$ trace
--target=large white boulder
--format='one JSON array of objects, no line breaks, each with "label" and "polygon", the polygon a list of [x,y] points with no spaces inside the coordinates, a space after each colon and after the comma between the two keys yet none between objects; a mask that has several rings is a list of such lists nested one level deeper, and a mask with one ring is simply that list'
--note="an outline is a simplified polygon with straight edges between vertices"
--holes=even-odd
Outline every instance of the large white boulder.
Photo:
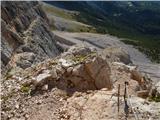
[{"label": "large white boulder", "polygon": [[92,89],[97,89],[106,88],[111,89],[113,86],[111,78],[110,80],[110,75],[111,73],[110,68],[107,62],[100,56],[94,56],[92,59],[92,57],[85,60],[82,64],[80,62],[79,64],[68,68],[67,71],[65,78],[67,80],[73,83],[72,87],[74,88],[74,87],[81,90]]}]

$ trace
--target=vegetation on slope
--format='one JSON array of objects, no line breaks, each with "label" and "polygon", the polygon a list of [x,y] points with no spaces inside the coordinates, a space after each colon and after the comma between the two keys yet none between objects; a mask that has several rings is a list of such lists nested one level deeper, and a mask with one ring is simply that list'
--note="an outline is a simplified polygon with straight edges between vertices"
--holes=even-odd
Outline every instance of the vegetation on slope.
[{"label": "vegetation on slope", "polygon": [[80,13],[76,15],[73,18],[80,22],[93,26],[96,28],[96,32],[101,33],[106,33],[117,36],[122,38],[126,38],[127,39],[122,41],[133,45],[135,45],[136,42],[136,47],[147,55],[151,60],[156,62],[160,62],[160,47],[158,46],[160,42],[160,2],[106,2],[102,1],[98,2],[97,1],[87,2],[66,2],[60,1],[62,2],[48,2],[48,3],[53,5],[64,9],[77,11]]},{"label": "vegetation on slope", "polygon": [[49,14],[64,18],[72,20],[74,20],[75,15],[79,13],[78,12],[74,12],[67,10],[59,8],[58,7],[43,3],[42,2],[43,9],[48,13],[46,14],[50,13]]},{"label": "vegetation on slope", "polygon": [[[52,29],[54,30],[58,30],[72,32],[96,32],[96,29],[93,27],[89,25],[84,24],[79,22],[77,22],[76,17],[79,13],[80,12],[66,10],[64,9],[49,5],[50,4],[43,3],[43,8],[46,12],[50,20],[50,24]],[[59,25],[56,25],[57,22]],[[63,25],[60,25],[61,23]],[[59,19],[56,19],[57,18]]]},{"label": "vegetation on slope", "polygon": [[160,41],[152,41],[152,44],[150,40],[146,39],[142,40],[144,39],[138,40],[125,39],[121,41],[125,42],[123,43],[129,44],[134,46],[142,52],[146,54],[150,59],[153,63],[154,62],[160,63],[160,48],[159,50]]}]

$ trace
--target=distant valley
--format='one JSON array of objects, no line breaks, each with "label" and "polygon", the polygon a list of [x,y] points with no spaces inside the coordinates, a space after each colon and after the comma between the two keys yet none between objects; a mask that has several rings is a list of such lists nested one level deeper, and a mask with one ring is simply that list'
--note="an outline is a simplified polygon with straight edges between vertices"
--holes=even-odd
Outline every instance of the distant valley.
[{"label": "distant valley", "polygon": [[[56,17],[63,18],[66,20],[73,21],[77,21],[70,25],[68,24],[70,23],[65,21],[65,25],[62,26],[68,26],[66,27],[56,27],[54,28],[58,28],[62,31],[77,32],[88,32],[108,34],[116,36],[121,38],[125,38],[122,41],[127,44],[131,44],[133,45],[148,56],[152,61],[160,63],[160,47],[159,49],[160,41],[160,3],[158,2],[103,2],[105,1],[95,2],[91,1],[89,2],[83,1],[85,2],[63,2],[47,1],[44,7],[47,12],[46,13],[51,15],[52,14],[56,15]],[[55,24],[57,25],[56,21],[62,21],[62,20],[55,18]],[[84,26],[78,23],[82,23],[86,25]]]}]

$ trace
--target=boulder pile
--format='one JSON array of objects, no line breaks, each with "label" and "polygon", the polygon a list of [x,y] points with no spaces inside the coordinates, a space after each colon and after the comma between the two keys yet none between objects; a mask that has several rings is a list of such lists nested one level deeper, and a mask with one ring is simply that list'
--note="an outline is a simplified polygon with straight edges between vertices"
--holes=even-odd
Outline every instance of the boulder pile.
[{"label": "boulder pile", "polygon": [[[111,79],[110,78],[111,71],[107,61],[100,56],[96,54],[90,49],[86,47],[77,47],[77,50],[75,47],[71,47],[66,53],[62,54],[63,58],[57,59],[55,64],[52,66],[44,67],[48,69],[40,69],[43,71],[37,73],[31,78],[34,85],[39,87],[40,86],[42,87],[47,84],[55,86],[55,85],[60,87],[64,89],[77,90],[83,91],[84,90],[94,90],[104,88],[112,89],[113,88],[113,84]],[[50,69],[47,68],[50,67]]]},{"label": "boulder pile", "polygon": [[[129,83],[128,84],[127,89],[127,93],[130,97],[128,101],[131,101],[138,114],[141,116],[142,120],[151,119],[159,120],[159,113],[157,112],[160,107],[158,103],[147,101],[146,97],[151,96],[151,99],[156,101],[159,100],[159,83],[157,86],[153,87],[150,80],[146,77],[139,73],[136,66],[131,66],[119,61],[109,60],[93,48],[86,46],[72,46],[68,51],[63,53],[59,56],[53,59],[48,59],[42,62],[25,69],[23,72],[22,69],[16,70],[10,70],[9,75],[3,80],[2,85],[2,118],[5,119],[17,118],[34,119],[39,119],[43,116],[44,119],[54,119],[69,120],[78,119],[82,120],[91,118],[100,120],[104,119],[111,120],[117,119],[117,92],[119,84],[120,86],[120,108],[119,117],[124,118],[124,99],[123,97],[125,89],[125,82]],[[134,115],[132,111],[129,111],[128,119],[134,119]],[[26,56],[20,55],[19,58]],[[111,114],[114,112],[116,114]],[[132,109],[130,105],[130,109]]]}]

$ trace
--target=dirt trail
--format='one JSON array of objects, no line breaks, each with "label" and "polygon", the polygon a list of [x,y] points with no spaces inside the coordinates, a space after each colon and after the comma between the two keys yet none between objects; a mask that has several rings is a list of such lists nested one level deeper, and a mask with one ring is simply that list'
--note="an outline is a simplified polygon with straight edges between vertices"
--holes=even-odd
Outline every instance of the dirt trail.
[{"label": "dirt trail", "polygon": [[72,43],[79,44],[83,44],[91,46],[97,48],[98,50],[103,49],[110,46],[116,47],[120,47],[129,53],[131,59],[135,65],[138,65],[140,71],[143,73],[149,74],[151,78],[152,78],[154,82],[156,82],[160,80],[160,64],[156,64],[151,62],[144,54],[140,52],[132,46],[131,45],[127,45],[120,41],[122,39],[109,35],[96,34],[90,33],[72,33],[64,32],[54,31],[54,34],[61,37],[63,39],[67,41],[74,42]]}]

